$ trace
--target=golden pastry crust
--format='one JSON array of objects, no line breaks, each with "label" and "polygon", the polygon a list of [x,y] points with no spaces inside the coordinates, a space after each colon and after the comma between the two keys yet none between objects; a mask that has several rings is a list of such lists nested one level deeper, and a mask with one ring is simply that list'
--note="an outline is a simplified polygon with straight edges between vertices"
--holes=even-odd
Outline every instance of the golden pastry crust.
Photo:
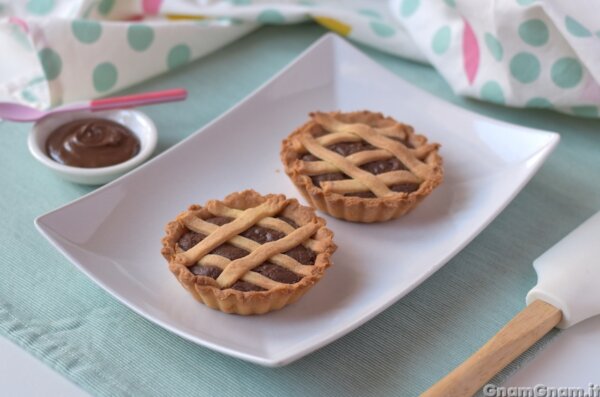
[{"label": "golden pastry crust", "polygon": [[[205,206],[193,205],[187,210],[178,215],[176,219],[166,225],[166,235],[162,240],[162,254],[169,263],[169,268],[183,286],[199,301],[214,309],[229,313],[246,315],[266,313],[283,307],[296,301],[317,282],[321,279],[325,271],[331,264],[331,256],[337,248],[333,242],[333,233],[325,227],[325,220],[315,215],[314,209],[300,205],[296,199],[287,199],[282,195],[261,195],[251,189],[231,194],[221,201],[211,200]],[[293,284],[273,282],[269,289],[262,291],[242,291],[219,285],[218,279],[192,273],[188,267],[211,255],[206,255],[190,260],[184,254],[193,250],[183,251],[178,245],[178,241],[188,230],[190,216],[205,219],[213,215],[208,209],[212,206],[232,210],[245,210],[265,205],[265,203],[276,203],[281,209],[276,213],[294,221],[298,226],[297,231],[304,226],[309,227],[310,239],[302,239],[302,244],[309,245],[316,255],[314,265],[300,266],[304,273],[299,281]],[[285,238],[261,245],[274,244]],[[289,238],[293,232],[286,233]],[[230,241],[227,235],[225,241]]]},{"label": "golden pastry crust", "polygon": [[[311,119],[292,133],[283,141],[280,154],[286,173],[303,196],[312,206],[334,217],[350,221],[368,223],[385,221],[400,217],[414,208],[443,181],[442,159],[438,152],[439,144],[428,143],[427,138],[414,132],[413,128],[381,114],[368,111],[345,113],[338,112],[324,113],[311,113]],[[374,134],[376,130],[390,136],[397,133],[403,135],[413,148],[400,147],[398,142],[392,142],[395,150],[394,156],[403,155],[402,162],[415,160],[405,157],[409,155],[416,157],[415,169],[409,168],[414,177],[418,177],[421,182],[417,190],[409,193],[390,192],[384,185],[390,186],[390,182],[383,181],[382,175],[391,176],[395,174],[402,180],[410,181],[410,176],[406,171],[391,172],[387,174],[379,174],[375,178],[366,171],[356,170],[358,176],[350,175],[354,180],[343,180],[344,188],[348,188],[349,183],[374,186],[372,191],[381,196],[373,198],[366,198],[349,196],[315,185],[306,171],[310,162],[302,161],[301,157],[308,152],[307,145],[315,145],[322,136],[316,138],[315,133],[322,127],[322,120],[329,125],[351,135],[353,126],[360,126],[363,133],[369,136],[382,134]],[[351,164],[347,161],[352,155],[341,159],[333,153],[325,162],[330,167],[352,171]],[[387,147],[377,141],[373,153],[389,151]],[[329,187],[336,185],[337,190],[342,189],[339,181],[325,183]],[[316,156],[323,160],[319,152]],[[365,180],[357,180],[357,178],[368,178]],[[332,136],[335,131],[328,131]],[[364,154],[371,151],[358,152]]]}]

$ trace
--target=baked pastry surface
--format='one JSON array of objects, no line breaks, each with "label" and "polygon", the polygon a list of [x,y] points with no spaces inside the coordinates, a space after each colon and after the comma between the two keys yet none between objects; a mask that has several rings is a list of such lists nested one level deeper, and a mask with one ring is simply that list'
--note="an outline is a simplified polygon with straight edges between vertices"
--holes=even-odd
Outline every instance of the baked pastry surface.
[{"label": "baked pastry surface", "polygon": [[436,187],[443,181],[442,159],[438,152],[440,145],[436,143],[429,143],[424,136],[416,134],[412,127],[378,113],[362,111],[346,113],[336,112],[327,113],[315,112],[310,114],[311,119],[292,133],[282,142],[281,157],[286,173],[307,201],[317,208],[335,217],[350,221],[363,222],[379,222],[399,217],[411,210]]},{"label": "baked pastry surface", "polygon": [[260,314],[281,308],[297,300],[323,276],[325,269],[331,265],[331,256],[337,247],[333,242],[333,233],[325,227],[325,220],[315,215],[314,209],[300,205],[297,200],[271,194],[263,196],[251,189],[231,194],[221,201],[215,200],[208,201],[204,206],[192,205],[166,226],[166,235],[163,239],[162,255],[168,260],[170,269],[182,285],[199,301],[210,307],[227,313],[248,314]]}]

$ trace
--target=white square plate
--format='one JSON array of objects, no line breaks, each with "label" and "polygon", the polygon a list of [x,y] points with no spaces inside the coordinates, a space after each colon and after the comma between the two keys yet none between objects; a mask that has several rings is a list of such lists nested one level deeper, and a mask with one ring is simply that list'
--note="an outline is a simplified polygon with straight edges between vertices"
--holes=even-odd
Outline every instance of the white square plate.
[{"label": "white square plate", "polygon": [[[287,364],[353,330],[399,299],[437,270],[470,241],[502,210],[532,176],[558,142],[558,135],[507,124],[465,111],[421,91],[387,71],[340,38],[330,34],[315,44],[283,71],[231,110],[187,139],[143,166],[114,182],[36,220],[39,230],[85,274],[133,310],[176,334],[209,348],[263,365],[276,366]],[[261,316],[247,317],[223,314],[198,303],[175,281],[159,252],[165,224],[190,204],[223,197],[231,192],[251,188],[263,193],[273,192],[300,197],[283,171],[279,158],[280,141],[291,131],[306,120],[309,110],[351,110],[370,109],[380,111],[415,126],[416,130],[441,143],[445,166],[446,181],[408,216],[391,222],[370,225],[349,223],[326,217],[339,247],[334,257],[334,263],[320,283],[298,302],[280,311]],[[182,166],[195,172],[180,172]]]}]

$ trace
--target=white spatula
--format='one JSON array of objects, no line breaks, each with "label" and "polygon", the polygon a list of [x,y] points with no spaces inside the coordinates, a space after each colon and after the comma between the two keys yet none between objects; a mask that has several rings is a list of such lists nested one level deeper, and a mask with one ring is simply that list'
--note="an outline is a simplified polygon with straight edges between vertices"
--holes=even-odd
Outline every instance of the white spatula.
[{"label": "white spatula", "polygon": [[540,339],[554,327],[566,328],[600,313],[600,211],[585,222],[541,256],[533,262],[538,276],[538,283],[528,294],[526,299],[527,307],[517,315],[475,354],[424,393],[420,397],[461,397],[472,396],[496,374]]}]

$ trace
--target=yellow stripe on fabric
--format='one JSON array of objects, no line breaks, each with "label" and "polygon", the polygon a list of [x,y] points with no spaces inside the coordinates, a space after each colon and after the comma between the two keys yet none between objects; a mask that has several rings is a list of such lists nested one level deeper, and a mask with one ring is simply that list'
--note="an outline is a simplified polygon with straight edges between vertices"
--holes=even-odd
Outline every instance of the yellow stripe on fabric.
[{"label": "yellow stripe on fabric", "polygon": [[202,20],[207,19],[207,17],[202,15],[197,15],[177,14],[167,14],[166,17],[167,19],[175,21],[184,20]]},{"label": "yellow stripe on fabric", "polygon": [[347,36],[351,33],[352,27],[345,23],[333,18],[321,16],[316,16],[312,18],[316,21],[316,22],[325,27],[343,36]]}]

